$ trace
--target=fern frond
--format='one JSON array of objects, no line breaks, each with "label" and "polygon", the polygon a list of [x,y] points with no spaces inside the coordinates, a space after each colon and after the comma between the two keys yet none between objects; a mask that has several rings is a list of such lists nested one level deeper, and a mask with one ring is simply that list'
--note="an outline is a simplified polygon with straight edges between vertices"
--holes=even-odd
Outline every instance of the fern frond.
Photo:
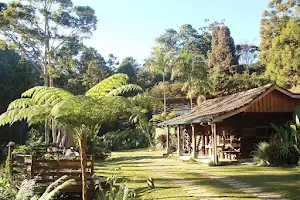
[{"label": "fern frond", "polygon": [[124,74],[115,74],[105,79],[87,91],[85,95],[88,96],[94,96],[98,98],[101,98],[105,96],[111,91],[126,84],[128,80],[128,75]]},{"label": "fern frond", "polygon": [[50,106],[44,105],[34,105],[36,106],[32,106],[24,108],[17,108],[10,110],[9,110],[4,113],[0,115],[0,126],[3,126],[7,124],[12,124],[18,121],[26,120],[29,122],[33,119],[35,119],[35,121],[42,121],[49,115],[51,108]]},{"label": "fern frond", "polygon": [[49,185],[46,190],[43,194],[39,199],[40,200],[49,200],[54,199],[55,196],[64,189],[68,188],[74,185],[76,185],[76,183],[75,179],[68,179],[68,175],[67,177],[66,175],[59,178],[59,179]]},{"label": "fern frond", "polygon": [[111,119],[111,116],[118,116],[117,113],[123,112],[128,104],[127,99],[123,97],[114,97],[98,99],[94,97],[84,96],[75,96],[68,99],[62,101],[53,107],[50,114],[52,118],[57,119],[57,121],[75,126],[75,127],[83,124],[89,126],[93,124],[98,124],[104,121]]},{"label": "fern frond", "polygon": [[12,120],[10,117],[9,113],[7,113],[10,111],[8,111],[6,112],[5,112],[0,115],[0,126],[3,126],[10,123]]},{"label": "fern frond", "polygon": [[38,104],[42,104],[46,103],[49,104],[53,104],[52,101],[58,102],[57,101],[57,99],[62,100],[70,97],[74,95],[73,94],[67,91],[60,88],[51,87],[43,86],[36,86],[24,92],[21,96],[24,97],[29,97]]},{"label": "fern frond", "polygon": [[57,88],[49,87],[47,88],[43,88],[45,89],[38,91],[40,92],[36,92],[32,95],[32,99],[36,102],[41,105],[42,104],[46,103],[48,104],[52,104],[52,101],[57,101],[58,98],[60,101],[71,97],[74,96],[73,94],[60,88]]},{"label": "fern frond", "polygon": [[49,88],[46,86],[37,86],[32,88],[31,88],[21,94],[21,97],[30,97],[35,93],[46,88]]},{"label": "fern frond", "polygon": [[31,106],[35,105],[34,104],[33,100],[29,98],[19,98],[21,99],[17,99],[10,103],[7,110],[12,110],[16,108],[25,108]]},{"label": "fern frond", "polygon": [[127,85],[123,85],[117,88],[112,90],[108,93],[105,95],[108,97],[121,95],[121,94],[132,91],[142,91],[143,89],[139,86],[135,84],[125,84]]}]

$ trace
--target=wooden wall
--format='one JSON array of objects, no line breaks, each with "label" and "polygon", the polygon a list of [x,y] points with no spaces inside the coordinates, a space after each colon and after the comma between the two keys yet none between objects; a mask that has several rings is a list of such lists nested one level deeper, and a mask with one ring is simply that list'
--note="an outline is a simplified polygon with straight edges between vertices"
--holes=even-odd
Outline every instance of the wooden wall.
[{"label": "wooden wall", "polygon": [[217,129],[218,133],[224,128],[228,128],[232,129],[236,136],[242,138],[241,143],[241,149],[242,157],[249,157],[250,153],[254,150],[254,146],[261,141],[267,141],[269,137],[261,137],[257,135],[257,129],[263,127],[271,127],[269,123],[273,123],[279,125],[284,125],[288,121],[293,119],[293,112],[262,112],[253,113],[249,113],[241,113],[226,119],[221,122],[217,123]]},{"label": "wooden wall", "polygon": [[264,97],[263,98],[256,102],[247,109],[246,112],[293,112],[297,104],[300,104],[300,99],[294,99],[276,90],[273,91]]}]

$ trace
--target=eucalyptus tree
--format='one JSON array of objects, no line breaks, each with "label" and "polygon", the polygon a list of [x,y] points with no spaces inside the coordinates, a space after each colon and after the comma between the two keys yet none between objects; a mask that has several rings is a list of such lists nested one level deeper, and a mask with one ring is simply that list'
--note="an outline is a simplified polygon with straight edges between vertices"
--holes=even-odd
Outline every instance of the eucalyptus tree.
[{"label": "eucalyptus tree", "polygon": [[72,129],[79,142],[80,149],[82,176],[82,196],[84,200],[87,200],[86,167],[86,138],[96,127],[121,115],[123,111],[127,109],[130,104],[128,103],[128,99],[118,95],[134,90],[142,90],[139,86],[131,84],[126,84],[128,80],[128,76],[124,74],[116,74],[98,83],[84,94],[86,95],[74,95],[69,92],[59,88],[43,86],[37,86],[26,91],[22,94],[22,98],[13,101],[9,106],[6,112],[0,115],[0,126],[22,120],[26,120],[30,124],[38,123],[48,118],[54,119],[58,122],[56,126],[65,127]]},{"label": "eucalyptus tree", "polygon": [[[162,74],[163,83],[165,83],[165,79],[168,72],[170,72],[174,63],[170,53],[163,52],[160,48],[156,48],[152,53],[152,55],[150,59],[145,63],[143,70],[146,71],[147,71],[153,74]],[[164,87],[164,112],[166,112],[166,90]]]},{"label": "eucalyptus tree", "polygon": [[94,11],[91,7],[85,6],[74,6],[71,0],[23,0],[19,1],[12,1],[6,5],[3,5],[0,14],[0,34],[5,37],[6,41],[10,46],[15,48],[28,58],[32,60],[35,65],[39,70],[44,81],[45,86],[49,85],[53,87],[53,76],[55,72],[55,68],[59,65],[58,60],[59,52],[65,44],[71,43],[75,45],[81,42],[82,39],[90,37],[92,33],[96,28],[97,19]]},{"label": "eucalyptus tree", "polygon": [[[8,46],[17,50],[29,60],[31,60],[33,64],[40,73],[45,86],[54,86],[53,79],[59,76],[59,71],[69,64],[64,55],[66,49],[71,49],[73,54],[78,54],[77,48],[81,45],[82,39],[90,37],[92,33],[96,28],[97,19],[94,11],[91,7],[85,6],[74,6],[71,0],[23,0],[19,1],[12,1],[7,4],[1,4],[0,8],[0,35],[4,37]],[[52,122],[52,135],[55,135],[54,122]],[[48,133],[48,126],[45,122],[45,133]],[[64,48],[66,46],[69,48]]]},{"label": "eucalyptus tree", "polygon": [[182,77],[185,81],[183,86],[181,90],[186,92],[187,96],[186,97],[190,99],[191,110],[193,107],[193,99],[197,94],[197,102],[202,101],[207,93],[214,93],[214,89],[211,82],[208,77],[207,69],[205,59],[200,56],[195,56],[187,51],[189,50],[184,49],[179,55],[175,66],[172,71],[172,79],[175,79],[177,77]]}]

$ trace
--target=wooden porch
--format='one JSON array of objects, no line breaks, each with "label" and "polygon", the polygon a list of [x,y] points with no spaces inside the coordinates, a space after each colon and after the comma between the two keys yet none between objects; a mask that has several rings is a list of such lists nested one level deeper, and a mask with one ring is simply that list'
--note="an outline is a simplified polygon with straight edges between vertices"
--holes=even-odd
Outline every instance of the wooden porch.
[{"label": "wooden porch", "polygon": [[256,144],[261,141],[268,141],[273,132],[270,123],[282,125],[288,121],[293,119],[294,108],[300,103],[300,95],[291,93],[273,84],[263,86],[246,91],[222,97],[207,100],[197,106],[187,114],[168,120],[159,124],[167,129],[167,153],[170,153],[170,128],[176,128],[177,146],[177,156],[183,156],[185,152],[195,159],[202,156],[206,158],[211,158],[213,162],[218,163],[218,161],[239,161],[240,157],[246,158],[249,157]]}]

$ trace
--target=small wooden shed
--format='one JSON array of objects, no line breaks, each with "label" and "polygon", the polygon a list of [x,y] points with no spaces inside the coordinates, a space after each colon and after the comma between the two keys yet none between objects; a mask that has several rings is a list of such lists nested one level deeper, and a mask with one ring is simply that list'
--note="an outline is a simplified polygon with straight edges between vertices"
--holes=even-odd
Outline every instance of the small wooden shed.
[{"label": "small wooden shed", "polygon": [[[207,100],[197,106],[187,113],[178,117],[156,124],[158,126],[170,128],[175,126],[177,134],[178,146],[177,155],[182,155],[184,150],[191,154],[195,158],[200,154],[212,157],[214,162],[225,157],[229,159],[235,156],[249,157],[255,146],[259,141],[268,141],[273,131],[269,123],[273,123],[282,125],[288,121],[293,119],[295,106],[300,104],[300,95],[291,93],[275,84],[269,84],[263,86],[234,94],[217,98]],[[185,148],[190,142],[190,149]]]}]

